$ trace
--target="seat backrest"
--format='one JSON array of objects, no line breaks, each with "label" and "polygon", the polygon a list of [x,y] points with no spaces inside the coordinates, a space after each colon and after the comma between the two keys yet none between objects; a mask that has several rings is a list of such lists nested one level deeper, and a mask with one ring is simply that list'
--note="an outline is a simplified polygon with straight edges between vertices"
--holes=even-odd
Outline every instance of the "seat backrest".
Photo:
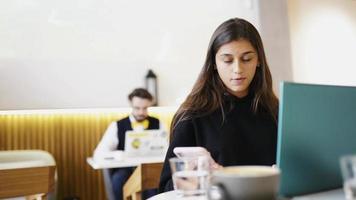
[{"label": "seat backrest", "polygon": [[7,198],[14,197],[31,195],[43,193],[48,193],[54,190],[55,180],[55,170],[56,166],[52,155],[47,152],[39,150],[17,150],[15,151],[0,151],[0,198]]}]

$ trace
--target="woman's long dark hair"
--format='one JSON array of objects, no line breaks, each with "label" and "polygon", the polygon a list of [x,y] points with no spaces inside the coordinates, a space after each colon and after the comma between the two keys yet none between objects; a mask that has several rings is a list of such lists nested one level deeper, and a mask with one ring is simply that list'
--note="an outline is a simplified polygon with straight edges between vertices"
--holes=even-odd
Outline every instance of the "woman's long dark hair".
[{"label": "woman's long dark hair", "polygon": [[257,52],[259,65],[259,66],[249,87],[249,92],[254,94],[252,109],[256,113],[262,108],[272,115],[272,117],[276,120],[278,112],[278,100],[273,91],[272,86],[272,77],[267,62],[261,38],[258,32],[254,26],[246,20],[238,18],[234,18],[226,21],[219,26],[214,32],[210,41],[206,58],[204,65],[191,91],[176,113],[173,119],[171,129],[171,133],[176,126],[180,121],[188,119],[193,116],[202,116],[213,112],[219,108],[222,110],[222,114],[224,115],[223,104],[223,94],[227,91],[216,70],[215,55],[221,46],[230,42],[242,39],[248,40]]}]

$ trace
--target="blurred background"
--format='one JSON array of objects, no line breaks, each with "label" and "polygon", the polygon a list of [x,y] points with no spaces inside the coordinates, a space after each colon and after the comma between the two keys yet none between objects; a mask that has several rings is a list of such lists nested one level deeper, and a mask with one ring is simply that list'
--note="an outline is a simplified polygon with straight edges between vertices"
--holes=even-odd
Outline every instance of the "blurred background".
[{"label": "blurred background", "polygon": [[[105,190],[101,172],[90,167],[85,160],[90,156],[109,123],[125,116],[130,112],[127,94],[137,87],[148,87],[147,82],[153,83],[157,90],[158,106],[151,109],[152,114],[164,121],[168,129],[177,107],[184,99],[191,89],[202,67],[211,35],[218,25],[230,18],[237,17],[244,18],[254,24],[261,34],[274,82],[274,89],[278,96],[280,81],[285,80],[298,82],[356,86],[356,58],[356,0],[181,0],[177,1],[157,0],[145,1],[129,0],[0,0],[0,150],[37,149],[48,151],[55,158],[58,177],[57,193],[58,199],[105,199]],[[150,69],[156,76],[147,76]],[[153,77],[153,82],[148,80]]]}]

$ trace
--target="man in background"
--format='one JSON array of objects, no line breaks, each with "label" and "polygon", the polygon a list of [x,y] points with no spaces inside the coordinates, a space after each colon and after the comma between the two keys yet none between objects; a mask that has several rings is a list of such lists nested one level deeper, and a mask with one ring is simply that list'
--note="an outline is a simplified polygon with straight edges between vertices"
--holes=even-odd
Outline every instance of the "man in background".
[{"label": "man in background", "polygon": [[[148,116],[148,108],[153,104],[153,98],[151,94],[145,89],[141,88],[137,88],[132,91],[128,96],[132,110],[131,114],[129,116],[117,121],[111,123],[105,132],[101,140],[96,148],[94,152],[94,157],[100,157],[100,154],[105,153],[112,151],[119,150],[124,150],[125,146],[125,133],[130,130],[139,131],[145,130],[158,129],[162,128],[160,121],[156,118]],[[116,200],[123,200],[123,187],[125,183],[128,179],[134,170],[134,167],[128,167],[126,168],[117,168],[112,170],[111,177],[112,186],[114,194]],[[154,195],[156,191],[147,191],[142,195],[148,197]]]}]

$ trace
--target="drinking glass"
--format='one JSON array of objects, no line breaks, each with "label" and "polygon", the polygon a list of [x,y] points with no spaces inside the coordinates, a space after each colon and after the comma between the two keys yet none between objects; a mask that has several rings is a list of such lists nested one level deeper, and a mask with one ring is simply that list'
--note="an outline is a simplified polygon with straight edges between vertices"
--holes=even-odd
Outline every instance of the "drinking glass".
[{"label": "drinking glass", "polygon": [[345,196],[347,200],[356,200],[356,155],[351,155],[347,156],[343,156],[340,160],[342,176],[343,176],[344,184],[343,183],[344,188]]},{"label": "drinking glass", "polygon": [[194,196],[205,196],[209,185],[209,175],[210,177],[209,168],[209,160],[207,156],[195,156],[193,157],[188,157],[172,158],[169,160],[172,173],[172,177],[174,188],[179,196],[185,197]]}]

